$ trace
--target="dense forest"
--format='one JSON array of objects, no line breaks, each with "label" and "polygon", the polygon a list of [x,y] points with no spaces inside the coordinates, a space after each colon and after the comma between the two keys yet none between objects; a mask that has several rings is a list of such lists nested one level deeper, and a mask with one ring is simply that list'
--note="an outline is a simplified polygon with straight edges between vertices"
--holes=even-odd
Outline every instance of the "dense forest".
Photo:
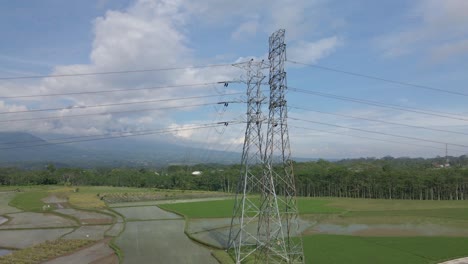
[{"label": "dense forest", "polygon": [[[463,200],[468,199],[468,156],[450,157],[450,161],[447,165],[445,158],[440,157],[432,159],[412,158],[397,158],[387,157],[380,159],[369,158],[344,160],[333,162],[322,160],[307,162],[294,162],[294,169],[298,195],[315,197],[326,196],[361,198],[405,199],[436,200]],[[188,189],[235,192],[235,187],[240,171],[240,165],[230,165],[202,164],[190,166],[184,165],[174,165],[159,169],[139,168],[99,168],[91,169],[69,168],[56,168],[52,163],[40,170],[27,170],[15,168],[0,168],[0,185],[26,185],[49,184],[86,185],[102,185],[173,189]]]}]

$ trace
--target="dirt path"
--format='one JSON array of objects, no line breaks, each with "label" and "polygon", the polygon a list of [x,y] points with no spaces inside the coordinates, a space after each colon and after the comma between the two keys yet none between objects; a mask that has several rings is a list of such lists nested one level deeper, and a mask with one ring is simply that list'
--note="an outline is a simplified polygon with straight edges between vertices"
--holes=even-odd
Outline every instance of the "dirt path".
[{"label": "dirt path", "polygon": [[463,258],[447,261],[439,264],[468,264],[468,257],[464,257],[466,258]]}]

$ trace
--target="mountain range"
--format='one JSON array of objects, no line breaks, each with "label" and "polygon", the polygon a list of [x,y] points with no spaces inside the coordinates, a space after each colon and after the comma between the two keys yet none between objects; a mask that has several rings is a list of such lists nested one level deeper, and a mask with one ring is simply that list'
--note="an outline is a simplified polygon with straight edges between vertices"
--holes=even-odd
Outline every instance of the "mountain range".
[{"label": "mountain range", "polygon": [[150,141],[148,140],[144,141],[133,138],[118,138],[75,143],[57,144],[57,141],[48,141],[42,138],[28,133],[20,132],[0,132],[0,166],[36,167],[51,163],[61,166],[92,167],[101,166],[110,166],[114,167],[123,166],[130,166],[157,167],[172,164],[219,163],[227,164],[238,163],[241,157],[240,153],[189,147],[165,142]]}]

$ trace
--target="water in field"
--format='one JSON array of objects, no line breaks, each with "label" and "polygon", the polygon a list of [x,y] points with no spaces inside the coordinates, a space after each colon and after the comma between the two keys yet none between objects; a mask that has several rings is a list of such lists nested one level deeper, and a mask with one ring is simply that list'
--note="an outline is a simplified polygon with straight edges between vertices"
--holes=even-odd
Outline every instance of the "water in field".
[{"label": "water in field", "polygon": [[181,216],[164,211],[155,206],[141,206],[137,207],[118,208],[118,211],[124,215],[129,221],[127,222],[124,230],[116,240],[116,244],[122,249],[124,257],[123,263],[202,263],[213,264],[218,262],[211,256],[210,250],[194,242],[188,238],[184,232],[185,221]]},{"label": "water in field", "polygon": [[335,224],[321,223],[316,225],[312,228],[312,232],[317,233],[329,234],[348,235],[378,236],[468,236],[468,230],[462,228],[450,227],[433,224],[376,224],[372,225],[364,224],[357,224],[341,225]]},{"label": "water in field", "polygon": [[2,249],[0,247],[0,256],[8,255],[8,254],[12,253],[12,250]]}]

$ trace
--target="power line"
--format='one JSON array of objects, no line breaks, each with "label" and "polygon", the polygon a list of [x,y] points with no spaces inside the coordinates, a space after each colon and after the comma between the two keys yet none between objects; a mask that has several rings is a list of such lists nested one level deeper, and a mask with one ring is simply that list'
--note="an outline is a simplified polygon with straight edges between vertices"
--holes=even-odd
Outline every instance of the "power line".
[{"label": "power line", "polygon": [[[316,129],[306,127],[294,126],[290,126],[292,127],[300,129],[308,130],[312,131],[321,132],[332,134],[341,135],[358,138],[372,140],[386,142],[399,144],[406,145],[410,145],[420,147],[431,148],[441,150],[445,150],[445,148],[441,148],[433,146],[421,145],[412,143],[396,141],[381,139],[361,136],[348,134],[324,130]],[[462,153],[466,153],[466,151],[459,150],[455,149],[452,149],[452,151],[456,151]]]},{"label": "power line", "polygon": [[[142,133],[138,131],[134,132],[123,132],[129,135],[120,135],[112,136],[111,134],[107,134],[108,136],[98,138],[86,139],[79,139],[70,141],[60,142],[38,144],[34,145],[8,147],[0,148],[0,150],[7,150],[12,149],[27,148],[44,146],[57,145],[84,142],[102,140],[118,138],[122,138],[129,137],[149,135],[176,132],[191,130],[221,126],[225,126],[225,123],[232,124],[241,123],[234,121],[231,123],[228,121],[218,123],[214,124],[204,124],[197,126],[187,128],[171,129],[150,130],[147,132]],[[81,138],[96,137],[94,136],[84,136]]]},{"label": "power line", "polygon": [[210,64],[208,65],[187,66],[181,67],[155,68],[151,69],[128,70],[114,71],[93,72],[83,73],[64,74],[48,75],[34,75],[26,76],[4,77],[0,77],[0,80],[13,80],[26,79],[49,78],[74,77],[83,76],[105,75],[118,74],[128,74],[135,73],[152,72],[165,71],[180,70],[191,69],[206,68],[219,67],[232,66],[232,64]]},{"label": "power line", "polygon": [[77,115],[55,116],[46,117],[32,118],[16,119],[4,120],[0,120],[0,123],[14,122],[29,121],[45,120],[56,119],[63,119],[68,118],[83,117],[88,116],[105,115],[112,114],[131,113],[136,112],[153,111],[157,110],[174,109],[182,108],[197,107],[218,104],[218,102],[217,102],[213,103],[208,103],[191,105],[175,106],[168,107],[154,108],[143,109],[131,110],[119,111],[103,112],[99,113],[81,114]]},{"label": "power line", "polygon": [[108,90],[91,91],[75,92],[62,93],[46,94],[27,95],[5,96],[0,96],[0,99],[11,99],[24,98],[45,97],[61,96],[68,95],[74,95],[93,94],[106,93],[123,92],[127,92],[147,90],[166,89],[171,88],[188,87],[203,86],[214,85],[222,83],[232,83],[236,81],[219,81],[217,82],[198,83],[192,84],[173,85],[167,86],[160,86],[141,88],[118,89]]},{"label": "power line", "polygon": [[415,113],[446,118],[451,119],[457,120],[468,121],[468,118],[458,117],[454,116],[463,116],[459,114],[437,111],[429,110],[413,107],[408,107],[373,101],[362,99],[354,98],[325,93],[313,91],[297,88],[292,87],[288,87],[289,90],[296,92],[308,94],[340,100],[375,106],[385,108]]},{"label": "power line", "polygon": [[[188,97],[171,98],[165,99],[154,100],[138,101],[130,102],[112,103],[108,104],[90,105],[68,106],[70,107],[57,108],[37,109],[25,110],[6,112],[0,112],[0,115],[5,114],[27,113],[32,112],[56,111],[65,110],[83,109],[101,107],[126,105],[141,104],[160,102],[174,101],[183,100],[198,99],[203,98],[216,97],[220,96],[217,94],[215,95],[204,95]],[[224,94],[226,95],[237,95],[244,94],[240,92],[236,93]]]},{"label": "power line", "polygon": [[316,110],[300,107],[292,106],[288,106],[291,108],[296,109],[313,112],[324,114],[337,116],[356,119],[387,124],[394,125],[403,126],[413,128],[429,130],[440,132],[450,133],[464,135],[468,135],[468,133],[453,131],[441,129],[432,128],[421,126],[410,125],[401,123],[391,122],[380,120],[362,117],[353,116],[327,112],[323,111]]},{"label": "power line", "polygon": [[[104,134],[99,134],[84,136],[58,137],[60,138],[47,138],[46,141],[57,141],[64,140],[77,139],[86,138],[99,137],[113,135],[113,133],[108,133]],[[18,141],[14,141],[0,142],[0,145],[6,145],[21,144],[38,142],[42,142],[45,140],[41,139],[33,139],[35,140]],[[244,123],[243,121],[233,120],[229,121],[227,121],[211,122],[214,124],[222,124],[226,127],[226,123],[231,124]],[[142,130],[138,131],[123,131],[118,133],[137,133],[135,132],[141,133],[150,132],[154,130]],[[194,124],[192,125],[196,125],[198,124]],[[204,124],[199,124],[202,125]]]},{"label": "power line", "polygon": [[299,118],[289,117],[290,119],[300,121],[317,124],[336,127],[348,129],[352,130],[381,135],[388,136],[396,137],[414,140],[432,143],[442,144],[444,145],[448,144],[448,145],[461,147],[468,148],[468,145],[457,144],[438,141],[414,137],[399,135],[382,132],[373,131],[345,126],[338,125],[327,123],[316,121],[301,119]]},{"label": "power line", "polygon": [[468,94],[454,91],[437,88],[428,86],[411,83],[384,78],[374,76],[358,73],[342,70],[334,68],[317,65],[300,62],[296,61],[288,60],[287,62],[300,65],[316,68],[320,69],[349,75],[381,81],[400,85],[405,86],[417,88],[439,92],[455,95],[459,95],[468,97]]}]

